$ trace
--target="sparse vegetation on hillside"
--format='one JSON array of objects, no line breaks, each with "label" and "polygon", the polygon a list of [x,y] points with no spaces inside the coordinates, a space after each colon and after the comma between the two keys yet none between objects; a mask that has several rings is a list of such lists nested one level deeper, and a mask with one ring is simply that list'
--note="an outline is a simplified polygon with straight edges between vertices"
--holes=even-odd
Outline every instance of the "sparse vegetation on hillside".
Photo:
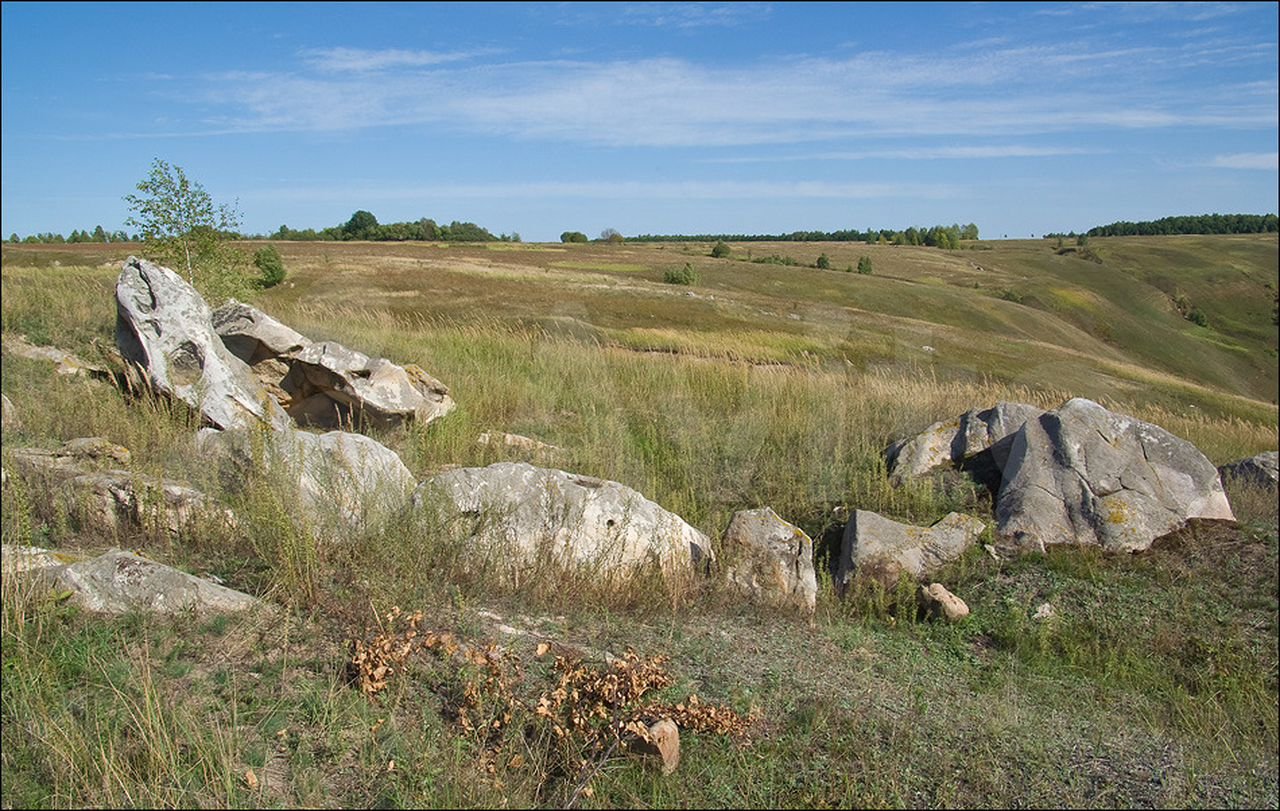
[{"label": "sparse vegetation on hillside", "polygon": [[[297,508],[254,471],[259,486],[231,492],[189,442],[199,422],[183,408],[63,375],[6,351],[0,381],[24,422],[4,437],[5,471],[15,448],[99,435],[131,449],[135,470],[181,479],[229,502],[246,523],[245,532],[201,524],[178,538],[152,528],[88,533],[65,504],[11,475],[0,512],[3,540],[71,551],[123,546],[272,600],[282,612],[234,617],[90,616],[15,577],[3,577],[3,805],[15,807],[154,806],[665,807],[1274,806],[1278,788],[1276,503],[1269,492],[1229,483],[1240,528],[1194,526],[1141,555],[1110,556],[1087,548],[995,561],[980,547],[937,575],[974,611],[961,625],[923,622],[906,595],[868,582],[838,601],[825,578],[812,624],[756,608],[714,580],[676,587],[650,576],[608,587],[586,573],[533,565],[514,580],[501,556],[478,554],[428,509],[347,530]],[[1107,265],[1061,260],[1039,242],[1000,244],[982,255],[860,244],[823,246],[835,267],[875,262],[874,276],[816,271],[805,245],[765,245],[774,262],[709,262],[709,245],[452,245],[446,250],[339,242],[278,244],[291,283],[260,292],[260,306],[301,332],[428,369],[451,387],[459,409],[436,423],[378,433],[420,479],[442,468],[524,458],[517,448],[476,443],[480,431],[510,430],[559,446],[555,467],[629,484],[718,540],[736,509],[768,505],[812,535],[821,565],[840,526],[836,507],[868,509],[922,525],[955,510],[987,516],[990,496],[963,478],[938,474],[892,489],[885,480],[884,444],[976,406],[1007,400],[1049,406],[1083,394],[1191,440],[1217,464],[1276,447],[1277,412],[1265,389],[1274,359],[1275,243],[1255,236],[1158,243],[1094,240]],[[91,357],[113,341],[118,250],[110,244],[3,247],[0,326]],[[654,705],[685,719],[680,768],[672,775],[616,746],[611,723]],[[697,297],[663,283],[681,247],[701,268]],[[385,642],[406,642],[407,617],[393,607],[413,608],[421,643],[402,658],[357,657]],[[1213,316],[1213,330],[1192,328],[1162,291],[1175,286]],[[1021,308],[997,298],[1000,288],[1027,292]],[[1234,275],[1208,281],[1206,268],[1230,261]],[[753,724],[743,738],[722,733],[741,720]],[[1114,321],[1114,344],[1089,331]],[[614,704],[590,699],[625,683]]]}]

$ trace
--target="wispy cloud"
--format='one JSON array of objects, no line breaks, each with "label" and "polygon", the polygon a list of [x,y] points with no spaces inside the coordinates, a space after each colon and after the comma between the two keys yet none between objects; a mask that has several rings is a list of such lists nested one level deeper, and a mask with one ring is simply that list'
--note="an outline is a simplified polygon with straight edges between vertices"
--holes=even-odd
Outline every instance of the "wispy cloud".
[{"label": "wispy cloud", "polygon": [[733,27],[768,19],[773,13],[773,4],[762,2],[703,3],[662,2],[642,3],[575,3],[557,5],[555,12],[561,24],[598,26],[605,25],[634,26],[674,29],[693,29],[711,27]]},{"label": "wispy cloud", "polygon": [[275,187],[245,193],[257,199],[340,201],[373,197],[386,200],[459,199],[597,199],[620,200],[651,199],[655,200],[674,199],[736,200],[749,198],[772,199],[945,199],[961,196],[962,190],[948,184],[835,182],[814,180],[777,181],[535,181],[504,183],[453,183],[403,186]]},{"label": "wispy cloud", "polygon": [[298,54],[310,67],[325,73],[366,73],[398,68],[427,67],[472,59],[478,56],[490,54],[494,51],[459,51],[449,52],[396,49],[378,49],[374,50],[340,47],[304,49]]},{"label": "wispy cloud", "polygon": [[1032,158],[1102,154],[1106,150],[1053,146],[1042,147],[1012,144],[1006,145],[919,147],[913,148],[852,151],[832,151],[787,155],[747,156],[715,158],[706,159],[707,163],[756,163],[822,161],[899,160],[968,160],[975,159]]},{"label": "wispy cloud", "polygon": [[1264,170],[1277,171],[1280,167],[1280,153],[1235,153],[1215,156],[1209,163],[1211,167],[1251,170]]},{"label": "wispy cloud", "polygon": [[[844,58],[814,57],[762,60],[731,67],[703,65],[686,59],[493,61],[453,64],[479,55],[477,51],[450,52],[337,48],[306,50],[303,71],[207,76],[204,90],[190,96],[210,112],[192,132],[341,132],[393,126],[424,126],[442,132],[619,147],[712,147],[810,143],[872,137],[1011,138],[1069,132],[1174,127],[1275,128],[1278,113],[1275,93],[1233,93],[1228,85],[1191,84],[1172,67],[1189,55],[1180,47],[1092,47],[1085,41],[1052,45],[1003,47],[925,54],[863,52]],[[1058,148],[992,145],[883,152],[854,150],[825,159],[1036,157],[1073,153]],[[1210,48],[1201,43],[1194,55],[1198,61],[1235,65],[1238,58],[1274,59],[1274,48],[1245,43]]]}]

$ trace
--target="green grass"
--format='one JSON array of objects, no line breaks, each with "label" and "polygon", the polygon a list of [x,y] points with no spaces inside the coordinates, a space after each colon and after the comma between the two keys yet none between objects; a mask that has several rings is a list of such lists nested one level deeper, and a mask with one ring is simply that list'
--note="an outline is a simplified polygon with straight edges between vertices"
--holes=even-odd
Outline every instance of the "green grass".
[{"label": "green grass", "polygon": [[[865,583],[840,602],[826,573],[812,624],[766,613],[712,582],[667,583],[645,572],[622,586],[543,566],[521,570],[468,544],[428,509],[394,516],[350,532],[298,508],[266,474],[251,473],[248,488],[227,488],[192,449],[193,415],[166,401],[127,400],[107,384],[53,375],[46,364],[5,354],[0,383],[23,422],[4,436],[5,469],[14,448],[97,435],[130,448],[137,471],[189,481],[231,505],[248,525],[237,534],[198,524],[180,538],[139,530],[109,538],[82,531],[51,495],[17,477],[3,491],[3,541],[94,553],[116,543],[272,600],[280,615],[92,618],[12,576],[3,578],[3,806],[21,807],[578,806],[1276,806],[1277,800],[1277,518],[1273,494],[1230,483],[1240,528],[1194,527],[1136,557],[1058,548],[1048,555],[996,562],[978,549],[937,575],[974,610],[959,626],[919,622],[906,595]],[[706,259],[707,245],[574,246],[572,268],[544,246],[281,244],[288,279],[256,302],[304,334],[425,368],[450,386],[459,408],[437,423],[379,434],[420,479],[444,467],[523,458],[519,450],[476,443],[480,431],[513,431],[562,447],[554,466],[626,483],[718,539],[735,510],[768,505],[812,534],[822,556],[836,506],[864,508],[926,524],[954,509],[989,516],[990,498],[953,476],[888,487],[881,452],[889,441],[998,399],[1055,406],[1071,395],[1089,396],[1188,438],[1218,464],[1277,447],[1274,372],[1256,359],[1275,349],[1275,329],[1252,328],[1254,299],[1275,277],[1274,238],[1090,240],[1103,264],[1058,255],[1040,242],[995,243],[982,252],[823,245],[836,269],[873,256],[873,276],[745,261],[777,254],[810,265],[818,251],[802,245],[733,245],[734,262]],[[536,657],[537,640],[584,652],[667,656],[671,698],[698,697],[760,718],[748,745],[711,733],[685,733],[681,769],[667,778],[640,758],[582,750],[591,770],[564,770],[575,743],[555,744],[531,715],[481,738],[456,724],[457,704],[487,671],[437,658],[415,657],[372,699],[346,684],[347,641],[375,631],[392,605],[426,612],[429,626],[506,650],[516,695],[533,697],[554,683],[549,657]],[[2,326],[92,358],[114,328],[112,245],[3,249]],[[1161,307],[1158,270],[1211,313],[1208,334]],[[1212,254],[1244,268],[1234,292],[1194,284],[1200,261]],[[694,290],[662,284],[663,272],[690,261],[701,278]],[[1021,290],[1023,305],[998,299],[999,289]],[[1031,618],[1042,602],[1056,607],[1049,622]]]}]

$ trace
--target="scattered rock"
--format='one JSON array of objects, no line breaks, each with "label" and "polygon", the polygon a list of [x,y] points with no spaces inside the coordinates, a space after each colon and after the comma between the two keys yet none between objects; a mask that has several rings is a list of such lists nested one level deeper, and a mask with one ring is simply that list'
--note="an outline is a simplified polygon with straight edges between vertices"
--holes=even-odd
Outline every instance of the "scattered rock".
[{"label": "scattered rock", "polygon": [[210,310],[198,293],[172,270],[132,256],[125,264],[116,287],[117,313],[116,342],[124,359],[157,391],[184,401],[199,412],[208,423],[219,428],[246,427],[264,423],[276,430],[293,427],[288,415],[258,384],[247,366],[227,350],[213,329]]},{"label": "scattered rock", "polygon": [[708,537],[681,519],[619,483],[516,462],[502,462],[482,468],[459,468],[435,476],[420,484],[413,500],[420,507],[432,501],[470,525],[466,533],[492,551],[510,553],[512,562],[527,565],[544,552],[561,565],[590,566],[602,574],[624,573],[655,560],[668,572],[688,571],[714,557]]},{"label": "scattered rock", "polygon": [[958,558],[974,543],[986,526],[978,519],[952,512],[928,528],[899,523],[867,510],[854,510],[845,529],[836,574],[836,583],[842,588],[848,585],[855,573],[869,575],[884,579],[894,579],[903,572],[918,580],[926,577],[941,566]]},{"label": "scattered rock", "polygon": [[220,521],[224,527],[236,527],[239,523],[233,514],[202,492],[174,481],[144,476],[124,470],[108,470],[72,476],[61,483],[57,496],[64,509],[78,520],[82,530],[115,534],[132,527],[163,531],[176,537],[198,521]]},{"label": "scattered rock", "polygon": [[1097,545],[1112,551],[1140,551],[1148,548],[1155,539],[1186,525],[1189,518],[1235,520],[1215,468],[1193,445],[1156,426],[1112,412],[1091,401],[1076,397],[1057,409],[1025,423],[1012,442],[997,502],[998,534],[1003,542],[1019,549],[1044,550],[1046,546],[1062,543]]},{"label": "scattered rock", "polygon": [[130,450],[99,437],[73,439],[63,443],[58,449],[52,450],[30,447],[14,449],[13,461],[19,471],[26,475],[45,475],[60,479],[101,469],[102,464],[128,465],[131,460]]},{"label": "scattered rock", "polygon": [[1224,465],[1218,469],[1221,479],[1225,482],[1232,479],[1242,480],[1260,487],[1280,488],[1280,452],[1268,451],[1256,455],[1252,457]]},{"label": "scattered rock", "polygon": [[646,736],[638,736],[631,740],[629,747],[632,751],[642,755],[660,758],[663,775],[670,775],[678,768],[680,757],[680,735],[678,725],[670,719],[662,719],[649,726],[646,731]]},{"label": "scattered rock", "polygon": [[6,577],[28,571],[58,567],[75,562],[78,558],[64,553],[36,547],[18,545],[4,544],[0,546],[0,569]]},{"label": "scattered rock", "polygon": [[0,394],[0,404],[2,404],[0,423],[0,430],[6,431],[15,430],[21,430],[21,422],[17,414],[16,408],[7,396]]},{"label": "scattered rock", "polygon": [[933,583],[926,587],[921,586],[919,594],[921,607],[927,616],[934,617],[940,617],[949,622],[957,622],[969,616],[970,610],[965,602],[947,589],[941,583]]},{"label": "scattered rock", "polygon": [[999,471],[1004,469],[1013,435],[1026,421],[1036,419],[1045,412],[1040,408],[1026,404],[1002,402],[991,408],[969,411],[957,418],[936,423],[914,437],[896,442],[885,451],[892,484],[900,485],[908,479],[944,466],[963,466],[982,473],[980,477],[999,488]]},{"label": "scattered rock", "polygon": [[119,614],[137,610],[168,614],[193,609],[198,612],[234,612],[253,608],[261,603],[258,599],[193,576],[126,551],[114,549],[100,556],[63,566],[45,568],[38,571],[55,581],[57,587],[70,591],[72,600],[87,610],[100,613]]},{"label": "scattered rock", "polygon": [[3,351],[23,358],[46,361],[54,364],[56,373],[62,375],[96,378],[108,378],[112,375],[106,367],[88,362],[69,352],[50,346],[35,346],[20,335],[6,334],[3,339]]},{"label": "scattered rock", "polygon": [[485,431],[477,437],[477,444],[484,446],[502,446],[532,453],[549,455],[561,451],[559,447],[528,437],[515,434]]},{"label": "scattered rock", "polygon": [[1045,602],[1038,606],[1032,616],[1032,620],[1043,621],[1053,618],[1056,614],[1054,607],[1051,603]]},{"label": "scattered rock", "polygon": [[723,540],[724,549],[735,548],[739,554],[737,561],[726,571],[727,578],[753,600],[788,608],[797,608],[811,615],[816,607],[817,582],[813,562],[813,542],[801,529],[780,518],[770,507],[737,512],[730,523]]}]

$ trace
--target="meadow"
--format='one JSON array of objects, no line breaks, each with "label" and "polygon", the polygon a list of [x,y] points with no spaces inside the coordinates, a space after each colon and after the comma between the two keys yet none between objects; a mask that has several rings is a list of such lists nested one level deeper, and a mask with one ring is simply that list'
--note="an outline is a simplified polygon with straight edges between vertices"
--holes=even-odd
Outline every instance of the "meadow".
[{"label": "meadow", "polygon": [[[178,539],[144,528],[111,538],[84,532],[44,494],[13,479],[3,492],[3,541],[81,552],[124,546],[272,600],[282,613],[230,618],[91,617],[7,575],[3,594],[3,806],[648,806],[1274,806],[1278,803],[1277,543],[1275,495],[1238,484],[1229,490],[1240,524],[1193,526],[1140,555],[1117,557],[1082,548],[998,561],[978,549],[937,576],[974,611],[958,626],[920,621],[901,595],[871,583],[838,600],[823,576],[812,622],[750,606],[714,580],[680,585],[645,579],[605,586],[579,573],[540,568],[515,580],[424,515],[408,515],[340,537],[263,481],[246,492],[225,492],[192,449],[193,415],[166,401],[127,398],[107,384],[52,375],[49,365],[5,353],[0,381],[23,423],[3,436],[6,470],[12,448],[101,435],[132,450],[134,470],[184,480],[225,499],[248,521],[242,533],[207,526]],[[1044,240],[976,242],[959,251],[844,243],[744,243],[713,259],[710,244],[277,243],[289,276],[252,303],[306,335],[422,367],[449,386],[458,409],[435,423],[376,434],[421,478],[443,469],[526,457],[520,450],[475,442],[481,431],[510,431],[557,446],[552,466],[626,483],[718,540],[735,511],[768,505],[813,536],[820,563],[830,557],[843,509],[858,508],[925,525],[955,509],[990,518],[990,495],[961,478],[941,475],[890,488],[881,455],[888,442],[965,411],[1007,399],[1050,407],[1080,395],[1167,428],[1220,464],[1277,447],[1277,238],[1261,236],[1094,238],[1089,258]],[[672,703],[694,695],[754,721],[747,737],[687,733],[680,769],[665,777],[645,761],[555,738],[529,707],[557,672],[533,644],[543,638],[602,667],[601,652],[663,658]],[[94,359],[113,342],[115,278],[132,245],[3,246],[2,331]],[[423,656],[402,664],[386,691],[372,697],[347,684],[348,641],[387,631],[395,606],[472,645],[503,644],[503,674]],[[494,733],[464,729],[457,709],[497,685],[521,701]],[[692,286],[662,281],[687,263],[697,272]],[[1208,323],[1188,321],[1178,303],[1198,306]],[[1045,601],[1056,606],[1051,622],[1031,619]]]}]

